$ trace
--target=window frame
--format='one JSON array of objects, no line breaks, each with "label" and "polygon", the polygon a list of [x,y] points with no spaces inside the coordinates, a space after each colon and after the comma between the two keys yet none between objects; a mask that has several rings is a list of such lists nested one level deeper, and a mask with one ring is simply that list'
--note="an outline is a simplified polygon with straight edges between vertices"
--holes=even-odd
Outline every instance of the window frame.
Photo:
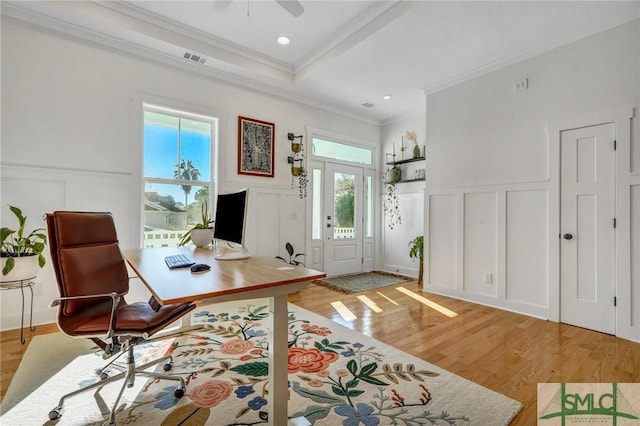
[{"label": "window frame", "polygon": [[[209,187],[208,203],[212,217],[214,213],[213,202],[218,192],[218,172],[220,127],[221,119],[220,114],[205,114],[190,111],[203,109],[189,106],[166,106],[172,102],[158,101],[148,101],[140,100],[140,127],[139,132],[140,154],[140,182],[141,186],[140,205],[140,241],[141,247],[145,247],[145,217],[146,187],[148,183],[154,184],[180,186],[185,185],[196,187]],[[191,180],[156,177],[149,177],[145,175],[144,159],[145,155],[145,112],[151,112],[178,118],[180,120],[192,120],[210,123],[211,128],[210,133],[210,156],[209,161],[210,173],[209,180]],[[183,231],[167,230],[167,232],[185,232],[188,228]],[[176,160],[180,160],[176,153]]]}]

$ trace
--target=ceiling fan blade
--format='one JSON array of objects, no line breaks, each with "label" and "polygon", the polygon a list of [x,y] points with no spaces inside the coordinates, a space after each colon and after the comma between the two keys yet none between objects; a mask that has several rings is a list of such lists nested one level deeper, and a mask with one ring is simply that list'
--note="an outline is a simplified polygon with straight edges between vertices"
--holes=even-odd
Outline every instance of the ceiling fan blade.
[{"label": "ceiling fan blade", "polygon": [[234,0],[214,0],[213,5],[213,7],[214,11],[218,12],[222,12],[226,10],[231,4]]},{"label": "ceiling fan blade", "polygon": [[276,0],[276,2],[288,12],[295,17],[300,16],[304,11],[304,9],[300,2],[296,0]]}]

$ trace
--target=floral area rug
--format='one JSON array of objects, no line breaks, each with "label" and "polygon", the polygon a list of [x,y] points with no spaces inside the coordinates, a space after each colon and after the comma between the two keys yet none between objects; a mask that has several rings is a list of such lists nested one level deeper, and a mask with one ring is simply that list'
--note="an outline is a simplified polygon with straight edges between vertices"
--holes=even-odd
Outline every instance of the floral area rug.
[{"label": "floral area rug", "polygon": [[314,283],[338,292],[349,294],[355,293],[402,283],[409,281],[414,279],[401,275],[378,271],[373,272],[333,277],[315,281]]},{"label": "floral area rug", "polygon": [[[522,407],[520,403],[303,309],[289,304],[289,416],[295,418],[304,416],[313,425],[507,425]],[[232,302],[201,308],[193,315],[207,327],[174,337],[147,343],[137,350],[141,361],[171,353],[174,357],[173,373],[182,375],[187,383],[187,394],[179,400],[173,396],[174,383],[170,382],[138,379],[134,387],[125,391],[118,410],[117,423],[121,425],[257,425],[267,423],[270,397],[267,393],[269,300],[259,299],[254,301]],[[62,418],[55,423],[48,421],[48,412],[55,407],[62,394],[95,380],[93,370],[105,363],[94,348],[69,358],[67,364],[37,387],[21,386],[34,391],[16,398],[17,403],[0,416],[0,425],[102,425],[121,384],[109,384],[96,393],[79,394],[67,400]],[[46,351],[32,352],[30,346],[11,385],[28,380],[46,357]],[[59,334],[57,344],[64,345],[69,338]]]}]

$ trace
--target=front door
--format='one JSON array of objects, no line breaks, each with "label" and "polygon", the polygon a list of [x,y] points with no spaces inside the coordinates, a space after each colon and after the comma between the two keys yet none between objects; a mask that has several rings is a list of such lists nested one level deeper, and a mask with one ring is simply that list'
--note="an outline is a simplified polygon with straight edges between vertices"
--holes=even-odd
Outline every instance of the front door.
[{"label": "front door", "polygon": [[564,131],[561,132],[561,244],[560,248],[561,274],[561,295],[560,318],[562,322],[615,335],[614,278],[614,248],[615,240],[614,221],[615,203],[614,150],[615,124],[611,123]]},{"label": "front door", "polygon": [[337,164],[327,163],[325,173],[324,222],[324,272],[331,276],[359,273],[363,271],[363,182],[363,168]]}]

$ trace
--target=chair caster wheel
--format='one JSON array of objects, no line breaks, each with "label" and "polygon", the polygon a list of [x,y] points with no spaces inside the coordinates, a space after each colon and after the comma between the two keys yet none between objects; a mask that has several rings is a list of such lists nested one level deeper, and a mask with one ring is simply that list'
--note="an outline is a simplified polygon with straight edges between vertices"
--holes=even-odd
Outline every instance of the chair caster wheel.
[{"label": "chair caster wheel", "polygon": [[163,366],[163,370],[166,372],[170,371],[171,370],[173,366],[173,362],[171,361],[167,361]]},{"label": "chair caster wheel", "polygon": [[185,393],[184,389],[180,388],[177,388],[174,392],[174,397],[178,399],[182,398],[183,397]]},{"label": "chair caster wheel", "polygon": [[62,415],[62,409],[59,407],[56,408],[50,411],[48,415],[50,420],[54,421],[59,419]]}]

